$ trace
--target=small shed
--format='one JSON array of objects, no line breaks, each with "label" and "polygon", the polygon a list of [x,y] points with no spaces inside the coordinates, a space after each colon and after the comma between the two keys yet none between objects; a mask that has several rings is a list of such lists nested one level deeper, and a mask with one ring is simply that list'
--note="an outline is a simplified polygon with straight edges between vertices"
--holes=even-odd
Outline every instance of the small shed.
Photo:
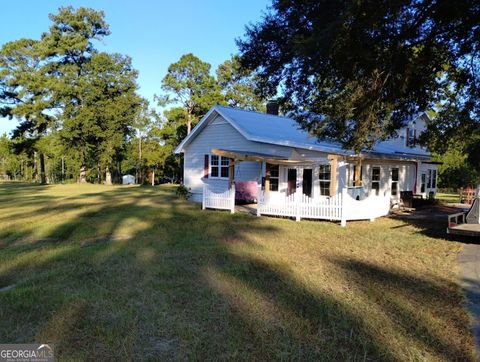
[{"label": "small shed", "polygon": [[122,184],[124,185],[135,184],[135,176],[128,174],[122,176]]}]

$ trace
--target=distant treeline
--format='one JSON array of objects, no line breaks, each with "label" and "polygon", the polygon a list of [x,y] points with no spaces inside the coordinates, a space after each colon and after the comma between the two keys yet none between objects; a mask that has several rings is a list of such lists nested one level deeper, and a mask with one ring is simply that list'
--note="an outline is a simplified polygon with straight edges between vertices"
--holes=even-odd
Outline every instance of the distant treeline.
[{"label": "distant treeline", "polygon": [[219,66],[215,75],[211,75],[211,65],[190,54],[183,55],[178,62],[171,64],[159,87],[160,93],[155,99],[163,114],[151,109],[147,101],[138,95],[137,72],[128,56],[97,51],[95,43],[111,33],[102,12],[87,8],[64,7],[49,17],[52,23],[49,29],[41,35],[40,40],[21,39],[4,44],[0,50],[0,116],[19,119],[20,123],[9,137],[5,135],[0,138],[0,178],[44,183],[69,182],[94,182],[110,184],[121,181],[121,174],[134,174],[140,183],[156,183],[162,179],[181,180],[181,157],[172,154],[173,150],[212,105],[221,104],[253,110],[263,110],[263,100],[255,94],[255,74],[241,69],[238,57],[234,56]]}]

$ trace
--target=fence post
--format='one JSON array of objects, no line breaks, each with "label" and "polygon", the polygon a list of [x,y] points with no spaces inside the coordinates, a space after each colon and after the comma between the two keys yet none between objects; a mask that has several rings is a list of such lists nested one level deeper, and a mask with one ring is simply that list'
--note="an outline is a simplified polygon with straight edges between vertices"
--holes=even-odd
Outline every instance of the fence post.
[{"label": "fence post", "polygon": [[262,187],[260,183],[258,186],[257,184],[257,214],[256,212],[257,217],[260,217],[261,215],[261,210],[260,212],[261,205],[263,201],[264,195],[262,195]]},{"label": "fence post", "polygon": [[205,207],[206,201],[206,197],[207,185],[205,184],[203,185],[202,200],[202,210],[204,210],[207,208]]},{"label": "fence post", "polygon": [[341,194],[339,195],[341,198],[341,225],[342,227],[346,227],[346,220],[347,212],[346,208],[347,202],[347,196],[346,198],[347,192],[347,187],[343,188]]},{"label": "fence post", "polygon": [[301,219],[301,199],[301,195],[298,189],[299,188],[297,188],[294,195],[296,211],[295,209],[296,219],[296,221],[300,221]]},{"label": "fence post", "polygon": [[233,214],[235,211],[235,184],[232,184],[230,188],[231,208],[231,213]]}]

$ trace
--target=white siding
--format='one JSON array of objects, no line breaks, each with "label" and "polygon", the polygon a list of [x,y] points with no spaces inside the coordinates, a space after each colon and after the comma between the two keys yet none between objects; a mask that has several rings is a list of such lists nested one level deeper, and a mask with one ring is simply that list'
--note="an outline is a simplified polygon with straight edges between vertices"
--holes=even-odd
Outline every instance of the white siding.
[{"label": "white siding", "polygon": [[[184,182],[187,187],[191,189],[193,201],[201,201],[201,195],[203,188],[204,158],[206,154],[211,154],[212,147],[213,148],[264,153],[288,157],[291,152],[291,148],[249,141],[245,138],[227,122],[222,117],[218,116],[209,123],[193,140],[184,150]],[[261,181],[261,163],[257,162],[245,162],[235,166],[235,174],[234,176],[236,181]],[[227,180],[215,179],[208,179],[209,184],[226,185]]]},{"label": "white siding", "polygon": [[[414,120],[409,122],[406,127],[402,128],[397,131],[397,137],[391,138],[385,141],[379,143],[378,146],[380,149],[392,151],[393,150],[400,152],[420,154],[426,154],[426,149],[418,144],[418,139],[420,136],[426,129],[425,115],[422,115]],[[413,147],[407,146],[406,141],[406,137],[407,129],[414,129],[416,132],[417,144]],[[376,146],[374,150],[378,147]]]},{"label": "white siding", "polygon": [[[205,154],[211,154],[212,148],[262,153],[282,156],[287,158],[291,156],[293,151],[303,158],[315,160],[315,165],[304,167],[313,169],[313,197],[319,196],[318,164],[328,164],[327,153],[308,150],[294,149],[290,147],[281,146],[249,141],[245,138],[232,126],[220,116],[217,116],[200,132],[184,150],[184,184],[191,189],[193,200],[200,201],[204,182],[208,182],[213,188],[227,188],[227,179],[203,179]],[[420,174],[423,169],[436,169],[435,164],[421,165],[417,175],[416,168],[416,162],[385,160],[375,161],[366,159],[363,163],[363,184],[368,194],[371,189],[371,168],[379,165],[381,172],[380,188],[381,192],[390,191],[391,185],[391,167],[399,167],[398,198],[401,191],[413,191],[418,194],[420,190]],[[265,172],[260,162],[242,162],[235,166],[235,173],[234,177],[236,181],[254,181],[261,182],[261,178]],[[339,161],[337,171],[337,192],[340,193],[343,187],[352,184],[353,164]],[[287,188],[287,182],[286,167],[280,167],[279,192],[285,192]],[[388,141],[399,146],[405,142],[404,137]],[[424,127],[423,122],[417,122],[418,129]],[[297,171],[297,176],[299,176],[297,181],[301,181],[301,171]],[[417,189],[413,190],[417,184]]]},{"label": "white siding", "polygon": [[[380,192],[382,193],[387,191],[391,191],[391,172],[392,168],[399,168],[398,194],[397,199],[400,195],[400,191],[414,191],[415,179],[415,169],[416,167],[414,162],[410,162],[389,160],[368,160],[363,162],[362,161],[363,170],[362,179],[364,188],[368,194],[371,190],[371,181],[372,168],[376,166],[380,167]],[[348,168],[348,184],[353,185],[353,168],[354,164],[350,164]]]}]

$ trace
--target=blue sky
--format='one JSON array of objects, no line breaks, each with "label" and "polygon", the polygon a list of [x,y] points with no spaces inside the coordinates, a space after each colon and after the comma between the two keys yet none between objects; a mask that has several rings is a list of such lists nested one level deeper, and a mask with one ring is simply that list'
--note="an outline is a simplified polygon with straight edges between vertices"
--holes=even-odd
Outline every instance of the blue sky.
[{"label": "blue sky", "polygon": [[[104,39],[102,43],[97,43],[98,48],[110,52],[117,52],[131,56],[135,67],[139,72],[140,94],[153,102],[153,95],[160,92],[160,83],[169,65],[179,59],[181,55],[191,52],[212,65],[212,70],[237,51],[234,38],[243,36],[246,24],[259,21],[271,0],[156,0],[118,0],[76,1],[32,0],[30,1],[2,1],[2,19],[0,23],[0,44],[22,38],[39,38],[42,32],[47,31],[50,24],[47,14],[56,12],[59,7],[71,5],[75,7],[84,6],[103,10],[112,34]],[[8,132],[15,127],[16,122],[0,118],[0,134]]]}]

